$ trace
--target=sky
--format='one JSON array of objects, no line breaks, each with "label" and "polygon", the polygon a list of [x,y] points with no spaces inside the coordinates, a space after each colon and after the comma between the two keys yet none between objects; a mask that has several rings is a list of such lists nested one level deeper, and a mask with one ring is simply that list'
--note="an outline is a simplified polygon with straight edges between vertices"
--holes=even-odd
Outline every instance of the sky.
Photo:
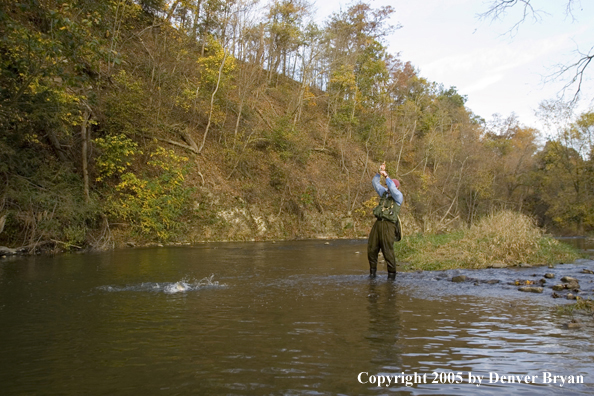
[{"label": "sky", "polygon": [[[519,8],[512,11],[500,20],[481,20],[478,15],[486,11],[491,2],[483,0],[366,0],[374,8],[389,5],[396,9],[388,23],[403,26],[385,39],[390,53],[397,54],[402,61],[410,61],[422,77],[448,87],[455,86],[459,93],[467,96],[466,107],[489,122],[495,113],[505,118],[515,113],[522,125],[536,128],[547,133],[545,125],[535,113],[542,101],[555,99],[568,80],[551,80],[550,76],[563,64],[569,64],[578,59],[578,50],[587,54],[594,44],[594,0],[574,0],[575,5],[572,15],[566,15],[566,0],[532,0],[535,8],[543,11],[536,22],[531,16],[512,34],[508,32],[521,17]],[[338,0],[318,0],[314,2],[318,21],[323,20],[332,13],[347,8],[353,2]],[[586,111],[594,106],[594,81],[590,79],[584,82],[577,112]],[[574,91],[569,90],[566,97],[572,99]],[[590,69],[590,75],[594,77],[594,61]]]}]

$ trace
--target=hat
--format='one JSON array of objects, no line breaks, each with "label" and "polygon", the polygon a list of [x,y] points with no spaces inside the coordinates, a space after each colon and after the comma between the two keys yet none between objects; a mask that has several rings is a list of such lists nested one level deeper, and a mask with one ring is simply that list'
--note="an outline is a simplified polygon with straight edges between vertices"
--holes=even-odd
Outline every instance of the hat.
[{"label": "hat", "polygon": [[400,187],[400,182],[396,179],[391,179],[392,181],[399,190]]}]

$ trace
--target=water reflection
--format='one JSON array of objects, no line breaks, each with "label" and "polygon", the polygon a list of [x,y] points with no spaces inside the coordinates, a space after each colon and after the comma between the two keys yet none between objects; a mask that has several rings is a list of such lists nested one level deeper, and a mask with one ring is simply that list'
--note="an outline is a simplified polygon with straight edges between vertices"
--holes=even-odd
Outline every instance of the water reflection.
[{"label": "water reflection", "polygon": [[570,245],[584,252],[589,253],[594,253],[594,239],[592,238],[577,236],[579,237],[557,237],[556,239],[562,242]]},{"label": "water reflection", "polygon": [[375,364],[381,365],[382,369],[391,372],[399,372],[401,368],[402,364],[400,357],[401,353],[399,341],[400,335],[400,313],[403,309],[398,303],[398,285],[394,282],[384,282],[374,279],[369,281],[368,292],[368,312],[369,330],[365,337],[369,344],[369,348],[373,355],[371,362]]},{"label": "water reflection", "polygon": [[[103,394],[118,395],[151,394],[177,395],[206,394],[254,395],[283,394],[506,394],[510,393],[569,394],[591,394],[594,350],[590,341],[593,330],[591,321],[580,330],[566,330],[541,297],[523,294],[512,288],[488,284],[455,284],[447,280],[451,273],[400,274],[395,282],[368,278],[366,258],[355,252],[364,250],[364,241],[334,241],[329,245],[312,241],[295,243],[213,244],[199,247],[125,250],[104,254],[63,256],[51,258],[34,257],[0,263],[0,351],[0,380],[4,394]],[[582,385],[488,383],[489,373],[504,375],[542,375],[543,370],[558,375],[583,375],[587,382]],[[364,371],[369,376],[412,374],[425,375],[426,383],[380,387],[373,383],[360,384],[357,376]],[[488,271],[472,273],[476,278],[497,276],[506,281],[530,272]],[[594,262],[584,260],[578,265],[545,270],[564,272],[594,267]],[[462,373],[463,383],[448,383],[447,373]],[[469,383],[469,374],[484,377],[480,386]]]}]

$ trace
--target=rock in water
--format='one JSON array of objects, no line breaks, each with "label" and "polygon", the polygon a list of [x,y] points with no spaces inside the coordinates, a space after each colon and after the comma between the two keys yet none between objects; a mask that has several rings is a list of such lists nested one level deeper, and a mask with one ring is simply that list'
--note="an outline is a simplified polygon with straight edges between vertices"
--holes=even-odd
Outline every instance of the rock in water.
[{"label": "rock in water", "polygon": [[493,263],[491,266],[491,268],[506,268],[507,266],[506,264],[502,263]]},{"label": "rock in water", "polygon": [[568,289],[575,290],[579,290],[580,286],[578,282],[577,281],[573,281],[566,284],[565,285],[566,288]]},{"label": "rock in water", "polygon": [[569,276],[565,276],[561,278],[561,281],[564,282],[569,283],[573,282],[577,282],[579,281],[575,278]]},{"label": "rock in water", "polygon": [[581,323],[571,322],[570,322],[564,325],[564,326],[569,329],[574,329],[583,327]]},{"label": "rock in water", "polygon": [[550,279],[555,277],[556,276],[552,273],[546,273],[544,276],[545,278]]},{"label": "rock in water", "polygon": [[9,248],[4,246],[0,246],[0,256],[9,256],[18,254],[16,249]]},{"label": "rock in water", "polygon": [[452,278],[452,282],[463,282],[465,281],[467,277],[464,275],[460,275]]},{"label": "rock in water", "polygon": [[543,288],[541,287],[535,287],[523,286],[525,287],[521,287],[517,290],[524,292],[541,293],[543,292]]}]

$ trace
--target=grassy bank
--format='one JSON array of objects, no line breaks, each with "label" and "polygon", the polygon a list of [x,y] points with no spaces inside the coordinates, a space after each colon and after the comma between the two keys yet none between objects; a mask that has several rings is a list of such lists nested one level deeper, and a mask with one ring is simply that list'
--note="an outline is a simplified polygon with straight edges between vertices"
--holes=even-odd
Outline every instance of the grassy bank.
[{"label": "grassy bank", "polygon": [[502,263],[510,266],[522,263],[537,265],[565,262],[571,262],[580,257],[577,251],[570,246],[559,242],[549,236],[544,235],[542,230],[535,225],[532,219],[525,215],[509,211],[503,211],[486,217],[478,223],[467,229],[457,231],[449,234],[433,235],[417,235],[406,237],[400,242],[395,244],[395,254],[400,262],[406,262],[404,270],[442,270],[458,268],[486,268],[496,263]]},{"label": "grassy bank", "polygon": [[558,314],[567,314],[572,315],[575,313],[579,313],[590,314],[594,313],[594,301],[590,300],[584,300],[582,299],[573,304],[565,305],[560,305],[555,308]]}]

